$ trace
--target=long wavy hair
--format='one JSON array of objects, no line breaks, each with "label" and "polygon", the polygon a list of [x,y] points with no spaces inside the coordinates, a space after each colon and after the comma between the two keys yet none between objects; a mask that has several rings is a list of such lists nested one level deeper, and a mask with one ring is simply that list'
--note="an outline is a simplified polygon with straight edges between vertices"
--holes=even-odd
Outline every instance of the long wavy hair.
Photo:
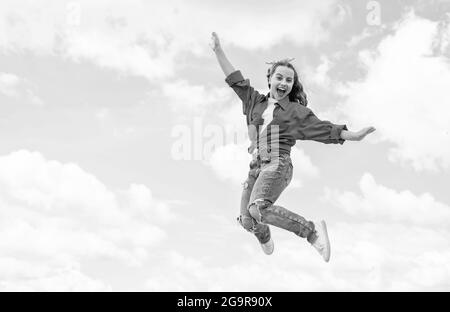
[{"label": "long wavy hair", "polygon": [[294,102],[298,102],[302,105],[306,107],[308,103],[306,94],[304,91],[303,85],[300,83],[298,74],[296,70],[292,64],[287,60],[281,60],[275,62],[269,63],[273,65],[268,69],[267,77],[269,89],[271,88],[270,83],[270,79],[273,74],[278,66],[285,66],[292,69],[294,72],[294,81],[292,89],[288,96],[290,101]]}]

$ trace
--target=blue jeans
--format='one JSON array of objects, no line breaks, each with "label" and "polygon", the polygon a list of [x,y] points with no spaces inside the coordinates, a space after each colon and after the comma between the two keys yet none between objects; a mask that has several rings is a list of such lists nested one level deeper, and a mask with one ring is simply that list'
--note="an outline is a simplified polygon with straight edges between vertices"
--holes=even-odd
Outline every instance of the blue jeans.
[{"label": "blue jeans", "polygon": [[245,182],[241,200],[240,215],[238,218],[239,223],[248,231],[252,233],[256,236],[260,243],[265,243],[269,241],[270,237],[270,230],[268,225],[276,226],[292,232],[301,237],[307,238],[309,242],[313,241],[316,236],[313,222],[305,220],[305,218],[282,207],[274,204],[283,191],[289,184],[292,178],[293,168],[290,156],[286,154],[263,157],[263,160],[258,156],[254,158],[250,164],[250,169],[247,180]]}]

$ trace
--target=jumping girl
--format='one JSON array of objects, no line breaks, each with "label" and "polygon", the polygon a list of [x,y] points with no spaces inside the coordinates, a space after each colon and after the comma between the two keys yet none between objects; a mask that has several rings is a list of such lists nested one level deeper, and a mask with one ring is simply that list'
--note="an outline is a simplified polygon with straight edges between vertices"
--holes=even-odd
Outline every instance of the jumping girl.
[{"label": "jumping girl", "polygon": [[226,76],[225,80],[243,102],[243,112],[246,117],[251,143],[249,150],[253,157],[250,166],[250,170],[242,194],[240,213],[238,220],[242,227],[255,235],[261,245],[264,252],[269,255],[273,253],[274,245],[268,225],[272,225],[292,232],[308,241],[322,256],[327,263],[330,258],[330,245],[325,221],[316,222],[308,221],[303,217],[283,207],[274,204],[282,192],[291,181],[293,168],[290,156],[291,147],[295,145],[296,140],[312,140],[328,144],[343,144],[345,140],[360,141],[368,134],[376,130],[372,127],[368,127],[356,132],[348,131],[346,125],[338,125],[318,119],[315,115],[307,106],[307,99],[296,70],[289,60],[283,60],[272,63],[267,73],[268,85],[270,92],[266,95],[261,94],[252,87],[248,79],[244,79],[240,71],[235,69],[226,57],[216,33],[212,33],[211,47],[215,53],[220,66]]}]

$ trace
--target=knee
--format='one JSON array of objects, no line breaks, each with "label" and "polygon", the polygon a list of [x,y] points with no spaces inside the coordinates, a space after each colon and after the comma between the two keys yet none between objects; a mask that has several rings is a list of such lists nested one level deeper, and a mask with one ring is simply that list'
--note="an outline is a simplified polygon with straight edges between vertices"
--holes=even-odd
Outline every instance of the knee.
[{"label": "knee", "polygon": [[250,205],[248,209],[250,214],[256,221],[260,223],[263,222],[263,216],[264,210],[272,205],[273,204],[269,201],[265,200],[257,200],[250,204]]},{"label": "knee", "polygon": [[248,216],[242,215],[241,216],[237,218],[241,226],[246,230],[253,233],[256,225],[256,223],[254,219]]},{"label": "knee", "polygon": [[256,179],[252,174],[250,171],[248,177],[243,184],[243,187],[244,191],[250,190],[248,191],[251,191],[252,190],[255,183]]}]

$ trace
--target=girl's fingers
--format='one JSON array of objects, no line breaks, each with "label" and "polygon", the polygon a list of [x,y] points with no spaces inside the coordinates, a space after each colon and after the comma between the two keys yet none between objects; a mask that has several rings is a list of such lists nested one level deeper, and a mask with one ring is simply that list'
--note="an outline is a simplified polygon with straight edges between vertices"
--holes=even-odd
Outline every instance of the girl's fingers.
[{"label": "girl's fingers", "polygon": [[359,137],[359,140],[361,140],[367,135],[375,131],[376,129],[373,127],[368,127],[364,129],[363,128],[362,132]]},{"label": "girl's fingers", "polygon": [[218,41],[217,34],[214,32],[212,32],[211,37],[210,47],[214,50],[217,46],[218,45]]}]

